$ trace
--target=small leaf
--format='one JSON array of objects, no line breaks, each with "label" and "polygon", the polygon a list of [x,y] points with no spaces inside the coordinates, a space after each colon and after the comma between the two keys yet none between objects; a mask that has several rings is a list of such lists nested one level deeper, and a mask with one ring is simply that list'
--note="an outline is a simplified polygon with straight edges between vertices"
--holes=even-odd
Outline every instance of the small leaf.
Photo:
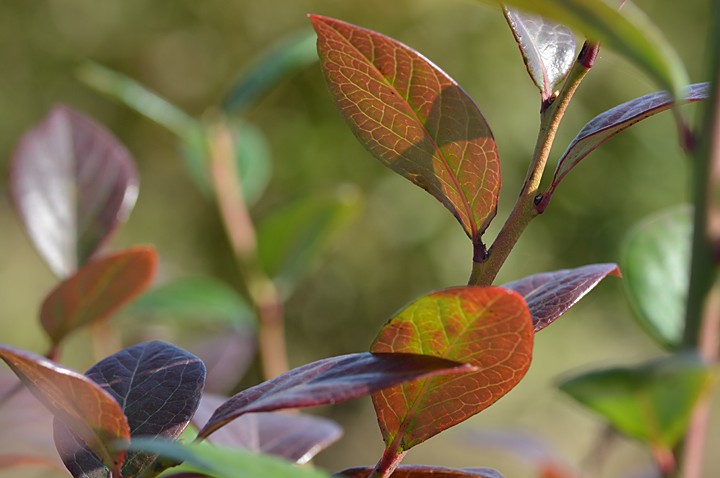
[{"label": "small leaf", "polygon": [[522,54],[528,72],[531,78],[540,90],[543,103],[552,97],[554,88],[563,80],[569,71],[575,58],[576,46],[575,37],[571,30],[563,25],[551,22],[540,16],[525,13],[511,8],[503,7],[504,14]]},{"label": "small leaf", "polygon": [[[504,478],[501,474],[495,470],[488,468],[453,469],[439,466],[413,465],[401,465],[391,474],[392,478],[422,478],[426,477],[437,478]],[[357,467],[344,470],[333,475],[333,478],[367,478],[373,470],[373,467]]]},{"label": "small leaf", "polygon": [[138,191],[137,174],[130,154],[111,133],[90,119],[66,106],[56,106],[41,123],[23,136],[14,152],[10,169],[10,191],[16,209],[33,243],[55,274],[62,277],[70,275],[91,258],[108,239],[118,225],[126,220],[135,202]]},{"label": "small leaf", "polygon": [[524,297],[531,314],[535,332],[539,331],[548,326],[568,310],[608,275],[621,276],[620,271],[616,264],[597,264],[584,266],[573,269],[568,269],[532,275],[503,285],[502,287],[512,290]]},{"label": "small leaf", "polygon": [[40,320],[53,345],[59,344],[65,336],[74,330],[90,323],[106,319],[141,293],[150,284],[156,271],[158,259],[155,250],[150,247],[135,247],[89,262],[70,277],[59,284],[44,300],[40,312]]},{"label": "small leaf", "polygon": [[662,449],[670,449],[682,438],[689,423],[694,406],[708,387],[711,379],[711,370],[696,357],[687,355],[674,355],[632,368],[612,368],[586,373],[564,381],[559,385],[560,389],[610,422],[620,432]]},{"label": "small leaf", "polygon": [[414,50],[386,36],[330,18],[311,15],[311,20],[318,34],[318,49],[323,70],[337,105],[359,141],[385,165],[430,193],[455,215],[473,242],[477,244],[496,212],[500,183],[500,168],[496,145],[489,127],[473,100],[447,75]]},{"label": "small leaf", "polygon": [[244,375],[255,357],[257,346],[256,330],[245,327],[222,330],[219,334],[211,335],[191,344],[187,348],[201,359],[207,369],[205,388],[206,392],[227,394],[235,389],[237,384]]},{"label": "small leaf", "polygon": [[[307,463],[317,454],[339,439],[342,434],[342,428],[332,420],[314,416],[294,413],[266,412],[246,414],[216,432],[208,440],[215,444],[244,449],[252,452],[274,455],[301,464]],[[209,420],[214,410],[220,406],[226,399],[215,395],[204,394],[199,407],[192,421],[198,427]]]},{"label": "small leaf", "polygon": [[458,287],[438,291],[415,300],[396,315],[382,328],[371,347],[371,351],[377,353],[414,353],[432,355],[477,366],[479,371],[456,376],[435,377],[397,386],[375,393],[372,397],[382,434],[388,447],[399,445],[399,451],[406,450],[482,411],[511,390],[524,376],[530,365],[534,333],[530,313],[523,299],[517,293],[498,287]]},{"label": "small leaf", "polygon": [[[564,178],[580,161],[610,138],[642,120],[669,109],[673,106],[672,99],[667,92],[662,91],[645,95],[622,104],[600,114],[587,123],[573,140],[559,161],[553,179],[551,190],[555,189]],[[685,101],[690,103],[706,99],[708,95],[708,83],[698,83],[689,86]]]},{"label": "small leaf", "polygon": [[303,408],[338,403],[370,394],[378,390],[400,383],[425,377],[444,374],[463,373],[474,370],[474,367],[443,359],[423,355],[386,353],[375,354],[369,353],[355,353],[325,359],[310,363],[238,393],[232,397],[216,410],[211,418],[197,435],[203,439],[245,413],[273,411],[290,408]]},{"label": "small leaf", "polygon": [[89,378],[74,371],[62,367],[40,356],[0,344],[0,356],[38,399],[63,423],[85,442],[105,466],[113,470],[119,470],[125,459],[126,451],[115,451],[112,444],[118,442],[130,442],[130,429],[126,418],[118,402],[108,393]]},{"label": "small leaf", "polygon": [[[163,342],[155,341],[132,346],[102,360],[89,369],[86,375],[104,389],[120,404],[129,424],[131,437],[156,437],[176,439],[186,427],[198,406],[205,378],[205,367],[197,357],[175,346]],[[74,437],[74,442],[67,442],[67,433],[57,427],[63,425],[56,422],[56,442],[62,458],[74,476],[93,476],[92,457],[87,457],[87,450],[83,450],[83,443]],[[124,476],[136,476],[139,472],[152,465],[158,455],[130,452],[122,468]]]},{"label": "small leaf", "polygon": [[692,230],[692,209],[687,206],[680,206],[649,217],[634,227],[628,235],[623,246],[622,259],[627,296],[641,326],[660,344],[673,350],[681,345],[684,329],[685,311],[687,299]]}]

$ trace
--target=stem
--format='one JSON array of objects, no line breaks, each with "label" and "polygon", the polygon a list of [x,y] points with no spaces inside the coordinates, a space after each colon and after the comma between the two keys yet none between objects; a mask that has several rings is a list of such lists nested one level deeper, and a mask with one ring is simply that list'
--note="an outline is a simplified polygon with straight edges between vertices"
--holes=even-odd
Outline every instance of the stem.
[{"label": "stem", "polygon": [[259,344],[264,376],[268,380],[289,370],[285,341],[282,299],[275,285],[262,268],[257,252],[256,232],[243,196],[235,159],[235,147],[232,133],[226,122],[221,120],[215,122],[208,132],[211,166],[211,174],[222,219],[247,289],[247,294],[257,314],[260,323]]},{"label": "stem", "polygon": [[559,126],[572,97],[580,83],[592,66],[599,50],[599,44],[586,42],[572,67],[558,95],[548,103],[542,105],[540,128],[534,152],[519,196],[510,214],[493,244],[483,259],[474,259],[469,285],[491,285],[510,252],[531,220],[541,213],[536,204],[541,179]]},{"label": "stem", "polygon": [[[386,478],[392,475],[408,451],[400,451],[399,440],[397,437],[385,450],[380,460],[373,471],[367,478]],[[400,433],[396,436],[399,437]]]}]

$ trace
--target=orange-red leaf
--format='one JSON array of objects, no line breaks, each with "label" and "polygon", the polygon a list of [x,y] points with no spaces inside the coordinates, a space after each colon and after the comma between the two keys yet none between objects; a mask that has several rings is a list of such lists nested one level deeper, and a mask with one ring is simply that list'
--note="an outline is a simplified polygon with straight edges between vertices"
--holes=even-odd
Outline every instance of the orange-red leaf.
[{"label": "orange-red leaf", "polygon": [[495,215],[500,184],[500,168],[496,145],[489,127],[475,103],[455,82],[436,66],[411,48],[383,35],[327,17],[311,15],[311,20],[318,35],[318,49],[322,67],[331,91],[340,110],[360,142],[384,164],[433,195],[455,215],[475,244]]},{"label": "orange-red leaf", "polygon": [[47,297],[42,305],[40,316],[41,323],[55,345],[69,333],[75,329],[89,323],[107,318],[146,289],[154,276],[157,266],[157,254],[152,247],[135,247],[88,263],[70,277],[58,285]]},{"label": "orange-red leaf", "polygon": [[405,450],[482,411],[504,395],[520,381],[530,365],[534,332],[529,310],[521,296],[514,292],[498,287],[458,287],[435,292],[416,300],[400,312],[385,325],[371,347],[372,352],[396,352],[432,355],[477,366],[479,371],[453,376],[429,378],[396,386],[373,394],[373,401],[381,430],[386,444],[398,450]]}]

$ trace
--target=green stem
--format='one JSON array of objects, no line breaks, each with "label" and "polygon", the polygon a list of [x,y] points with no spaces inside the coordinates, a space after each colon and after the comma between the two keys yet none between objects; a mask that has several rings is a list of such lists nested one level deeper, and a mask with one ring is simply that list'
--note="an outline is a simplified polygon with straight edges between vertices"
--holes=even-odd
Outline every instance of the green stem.
[{"label": "green stem", "polygon": [[500,269],[523,232],[528,225],[540,212],[536,205],[540,183],[559,126],[569,104],[578,86],[592,66],[599,50],[598,44],[586,42],[570,71],[560,91],[552,101],[543,104],[541,112],[541,124],[535,148],[521,192],[510,214],[493,244],[483,258],[475,254],[469,285],[491,285]]}]

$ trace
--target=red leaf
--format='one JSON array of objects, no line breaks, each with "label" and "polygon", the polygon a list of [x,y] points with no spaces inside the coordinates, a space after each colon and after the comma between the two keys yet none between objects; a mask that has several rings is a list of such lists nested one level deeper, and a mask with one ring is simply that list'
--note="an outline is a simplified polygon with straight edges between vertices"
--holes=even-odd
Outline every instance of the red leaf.
[{"label": "red leaf", "polygon": [[439,291],[420,298],[402,310],[385,325],[370,348],[372,352],[417,353],[429,354],[478,366],[479,371],[455,376],[435,377],[393,387],[374,394],[372,398],[383,437],[389,449],[404,451],[482,411],[504,395],[520,381],[530,366],[534,333],[529,311],[519,294],[497,287],[458,287]]},{"label": "red leaf", "polygon": [[532,275],[516,281],[505,284],[501,287],[513,290],[523,296],[530,310],[534,326],[535,332],[539,331],[548,326],[575,304],[604,278],[609,275],[622,277],[617,264],[609,263],[583,266],[578,268],[562,270]]},{"label": "red leaf", "polygon": [[119,442],[130,442],[130,431],[128,423],[119,404],[115,399],[92,380],[74,371],[62,367],[40,356],[0,344],[0,356],[38,399],[62,422],[85,441],[93,452],[112,470],[119,470],[126,456],[126,451],[115,451],[114,443]]},{"label": "red leaf", "polygon": [[148,287],[154,276],[158,261],[156,251],[150,247],[135,247],[88,263],[70,277],[58,285],[47,297],[43,303],[40,314],[41,323],[54,344],[58,344],[65,336],[77,328],[92,322],[106,319],[141,293]]},{"label": "red leaf", "polygon": [[489,127],[475,103],[451,78],[413,49],[381,34],[326,17],[311,15],[310,19],[318,35],[318,50],[324,74],[339,108],[359,141],[385,165],[430,193],[455,215],[475,244],[495,215],[500,185],[500,168],[496,145]]},{"label": "red leaf", "polygon": [[[436,466],[414,465],[400,465],[391,475],[392,478],[422,478],[426,477],[437,478],[504,478],[501,474],[493,469],[485,468],[454,469]],[[342,478],[367,478],[373,470],[373,467],[357,467],[344,470],[333,475],[333,477]]]},{"label": "red leaf", "polygon": [[135,203],[138,189],[137,174],[130,154],[111,133],[90,119],[66,106],[56,106],[40,124],[24,135],[14,152],[10,172],[10,190],[15,207],[35,246],[54,272],[63,277],[71,274],[86,262],[110,236],[119,224],[125,221]]},{"label": "red leaf", "polygon": [[303,408],[338,403],[370,394],[378,390],[410,380],[442,374],[467,372],[475,367],[429,356],[408,354],[383,354],[357,353],[329,358],[310,363],[236,394],[217,409],[197,436],[205,438],[233,420],[246,413],[272,411],[290,408]]}]

